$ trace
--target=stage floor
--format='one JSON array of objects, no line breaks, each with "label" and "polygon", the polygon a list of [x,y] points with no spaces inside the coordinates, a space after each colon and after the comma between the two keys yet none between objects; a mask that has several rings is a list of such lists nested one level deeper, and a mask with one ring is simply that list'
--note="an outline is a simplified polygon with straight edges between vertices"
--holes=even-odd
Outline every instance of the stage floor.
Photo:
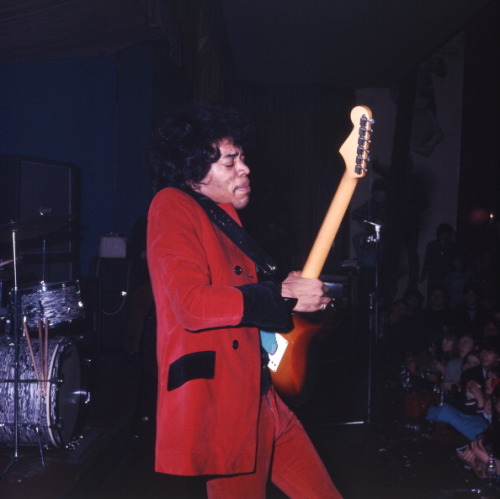
[{"label": "stage floor", "polygon": [[[296,409],[339,489],[347,499],[429,499],[495,497],[489,493],[485,482],[476,478],[456,456],[455,449],[461,439],[452,433],[438,439],[434,433],[407,427],[402,414],[401,388],[389,378],[376,355],[373,360],[369,378],[367,359],[345,346],[331,345],[332,349],[323,348],[315,389],[306,403]],[[70,448],[44,450],[42,459],[36,446],[21,446],[15,460],[11,442],[3,442],[0,451],[0,465],[4,475],[0,485],[0,497],[4,499],[102,499],[109,498],[132,499],[200,499],[204,497],[203,488],[196,483],[155,473],[153,469],[154,435],[153,395],[154,383],[142,369],[139,357],[121,352],[102,353],[92,361],[90,384],[92,394],[90,403],[82,413],[82,423]],[[272,499],[285,497],[271,485],[267,496]]]}]

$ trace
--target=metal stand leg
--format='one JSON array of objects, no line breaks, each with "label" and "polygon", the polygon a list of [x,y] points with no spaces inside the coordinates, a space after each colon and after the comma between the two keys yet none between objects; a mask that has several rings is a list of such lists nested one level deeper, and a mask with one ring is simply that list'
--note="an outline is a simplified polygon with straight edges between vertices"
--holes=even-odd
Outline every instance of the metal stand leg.
[{"label": "metal stand leg", "polygon": [[19,309],[17,271],[17,257],[16,234],[16,230],[12,229],[12,245],[13,261],[14,277],[13,300],[13,318],[14,340],[14,446],[13,455],[1,476],[4,477],[10,469],[19,459],[19,378],[20,374],[19,369],[20,354],[19,347]]},{"label": "metal stand leg", "polygon": [[368,342],[368,379],[367,402],[367,413],[366,422],[371,425],[372,419],[372,405],[373,383],[373,349],[377,342],[379,330],[378,300],[379,276],[379,244],[381,237],[381,225],[367,220],[363,221],[374,227],[374,234],[370,236],[368,242],[374,245],[375,251],[375,264],[373,284],[373,288],[369,296],[369,319]]},{"label": "metal stand leg", "polygon": [[373,226],[374,230],[374,235],[369,235],[366,242],[374,246],[375,256],[375,264],[373,282],[373,288],[369,294],[368,309],[368,335],[367,370],[366,417],[364,420],[344,422],[339,425],[359,425],[372,423],[372,404],[373,382],[373,351],[377,341],[379,331],[378,300],[378,289],[379,285],[378,281],[379,263],[379,244],[381,237],[380,230],[382,226],[368,220],[363,220],[363,222]]},{"label": "metal stand leg", "polygon": [[[20,335],[20,316],[21,318],[18,287],[17,270],[17,256],[16,229],[12,229],[12,247],[14,275],[13,298],[13,319],[14,341],[14,424],[14,441],[13,454],[7,465],[3,471],[1,476],[4,480],[7,474],[10,470],[21,458],[19,450],[19,408],[20,360],[20,343],[22,335]],[[42,443],[38,426],[36,426],[37,437],[42,466],[45,466]]]},{"label": "metal stand leg", "polygon": [[43,447],[40,435],[40,430],[38,424],[35,428],[35,431],[37,435],[37,439],[38,443],[39,451],[41,461],[43,468],[45,465],[45,463],[43,451]]}]

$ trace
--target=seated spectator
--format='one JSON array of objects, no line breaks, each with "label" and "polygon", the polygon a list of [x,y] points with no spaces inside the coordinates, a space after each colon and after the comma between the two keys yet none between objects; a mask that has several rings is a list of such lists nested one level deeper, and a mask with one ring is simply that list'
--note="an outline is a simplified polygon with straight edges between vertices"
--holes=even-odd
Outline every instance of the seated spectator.
[{"label": "seated spectator", "polygon": [[[470,466],[477,476],[481,478],[497,478],[500,474],[500,384],[496,384],[492,393],[492,401],[491,405],[492,409],[491,424],[489,428],[485,433],[482,438],[471,442],[465,447],[457,452],[459,457]],[[491,458],[493,458],[491,463],[493,466],[488,471],[488,464]]]},{"label": "seated spectator", "polygon": [[436,234],[436,238],[427,244],[420,279],[421,284],[427,279],[427,293],[430,294],[435,287],[442,287],[446,277],[451,267],[451,263],[457,249],[457,247],[454,236],[454,229],[448,223],[442,223],[437,227]]},{"label": "seated spectator", "polygon": [[484,387],[480,386],[478,382],[474,380],[467,381],[466,390],[466,404],[468,399],[470,405],[475,405],[475,414],[482,414],[485,419],[491,422],[492,414],[492,407],[491,403],[493,391],[500,380],[500,366],[489,368],[486,375]]},{"label": "seated spectator", "polygon": [[464,371],[461,380],[461,390],[463,394],[465,394],[468,381],[473,380],[477,382],[480,386],[485,387],[486,375],[488,370],[498,365],[500,358],[500,340],[496,338],[484,339],[480,344],[480,349],[479,353],[480,361],[480,365]]},{"label": "seated spectator", "polygon": [[444,280],[444,284],[443,285],[449,299],[449,304],[451,308],[457,307],[462,301],[466,287],[470,282],[474,275],[474,271],[468,264],[465,254],[459,251],[453,256],[451,263],[451,267]]},{"label": "seated spectator", "polygon": [[461,304],[454,309],[454,323],[459,327],[470,327],[478,337],[480,336],[486,323],[491,319],[491,313],[481,302],[481,298],[479,290],[477,286],[469,284],[464,291],[464,297]]},{"label": "seated spectator", "polygon": [[402,383],[405,391],[404,402],[404,415],[406,422],[406,426],[415,429],[420,427],[431,404],[438,404],[440,401],[440,393],[441,373],[439,370],[437,356],[443,341],[441,337],[435,337],[431,342],[427,348],[419,352],[408,356],[405,360],[404,367],[402,373]]},{"label": "seated spectator", "polygon": [[490,424],[484,412],[485,402],[490,395],[487,388],[486,380],[489,375],[488,371],[497,368],[500,355],[500,347],[497,341],[484,342],[480,350],[480,365],[467,370],[463,372],[461,380],[462,403],[455,406],[445,402],[438,406],[431,406],[427,412],[426,419],[430,422],[444,422],[452,426],[469,440],[475,440]]},{"label": "seated spectator", "polygon": [[[438,406],[431,406],[428,411],[426,416],[426,420],[432,423],[437,422],[446,423],[454,427],[460,433],[469,440],[474,440],[483,432],[488,428],[488,420],[483,416],[482,412],[473,414],[467,413],[445,402]],[[471,385],[468,392],[472,398],[477,394]],[[477,389],[481,392],[481,388],[476,384]],[[473,404],[478,405],[475,399]]]},{"label": "seated spectator", "polygon": [[441,376],[444,376],[448,363],[452,360],[458,358],[458,339],[454,331],[448,328],[444,328],[443,336],[438,349],[436,353],[436,369],[440,372]]},{"label": "seated spectator", "polygon": [[406,291],[403,297],[403,301],[407,304],[407,310],[406,315],[417,321],[423,309],[424,299],[423,295],[417,289],[411,288]]},{"label": "seated spectator", "polygon": [[475,280],[481,299],[481,304],[490,310],[498,305],[499,291],[498,255],[492,249],[484,249],[478,257],[475,269]]},{"label": "seated spectator", "polygon": [[408,307],[405,301],[401,299],[397,299],[392,304],[387,314],[383,319],[382,327],[386,352],[388,359],[391,364],[400,365],[403,359],[412,351],[412,347],[410,339],[412,335],[410,331],[411,327],[407,312]]},{"label": "seated spectator", "polygon": [[480,365],[481,363],[479,356],[479,353],[474,350],[465,356],[463,361],[462,368],[462,373],[467,370]]},{"label": "seated spectator", "polygon": [[[460,382],[464,361],[469,354],[475,350],[475,344],[474,335],[471,333],[463,333],[458,340],[458,355],[454,358],[450,359],[447,363],[444,371],[442,384],[441,386],[443,393],[444,400],[453,405],[458,404],[458,397],[460,386]],[[477,366],[479,363],[479,358],[477,358]]]},{"label": "seated spectator", "polygon": [[481,333],[480,338],[500,337],[500,331],[499,324],[492,318],[486,322],[483,327]]},{"label": "seated spectator", "polygon": [[430,339],[442,332],[444,327],[449,327],[453,322],[453,312],[448,303],[446,293],[443,287],[434,287],[428,296],[427,304],[419,316],[417,324],[418,333],[418,337],[420,341],[420,349],[423,349],[429,343]]}]

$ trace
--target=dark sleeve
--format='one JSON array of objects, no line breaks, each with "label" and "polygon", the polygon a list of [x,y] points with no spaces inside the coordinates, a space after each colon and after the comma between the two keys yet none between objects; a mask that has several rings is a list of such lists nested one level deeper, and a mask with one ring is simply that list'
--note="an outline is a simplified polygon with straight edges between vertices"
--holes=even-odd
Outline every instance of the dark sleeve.
[{"label": "dark sleeve", "polygon": [[253,326],[272,331],[289,332],[293,327],[292,316],[291,312],[297,301],[296,299],[286,299],[281,296],[281,292],[280,285],[271,281],[264,281],[259,283],[254,283],[238,286],[243,295],[244,305],[243,317],[240,325],[245,326]]}]

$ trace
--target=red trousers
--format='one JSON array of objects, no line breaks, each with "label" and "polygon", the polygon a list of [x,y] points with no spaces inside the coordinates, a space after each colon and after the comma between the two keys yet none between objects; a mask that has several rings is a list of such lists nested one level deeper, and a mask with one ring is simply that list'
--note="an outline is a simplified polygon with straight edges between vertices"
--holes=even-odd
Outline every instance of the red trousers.
[{"label": "red trousers", "polygon": [[256,461],[256,469],[254,473],[215,478],[207,481],[208,499],[265,499],[268,477],[283,492],[292,499],[342,499],[341,495],[336,488],[318,454],[297,417],[276,394],[272,387],[262,399],[258,427],[258,441]]}]

